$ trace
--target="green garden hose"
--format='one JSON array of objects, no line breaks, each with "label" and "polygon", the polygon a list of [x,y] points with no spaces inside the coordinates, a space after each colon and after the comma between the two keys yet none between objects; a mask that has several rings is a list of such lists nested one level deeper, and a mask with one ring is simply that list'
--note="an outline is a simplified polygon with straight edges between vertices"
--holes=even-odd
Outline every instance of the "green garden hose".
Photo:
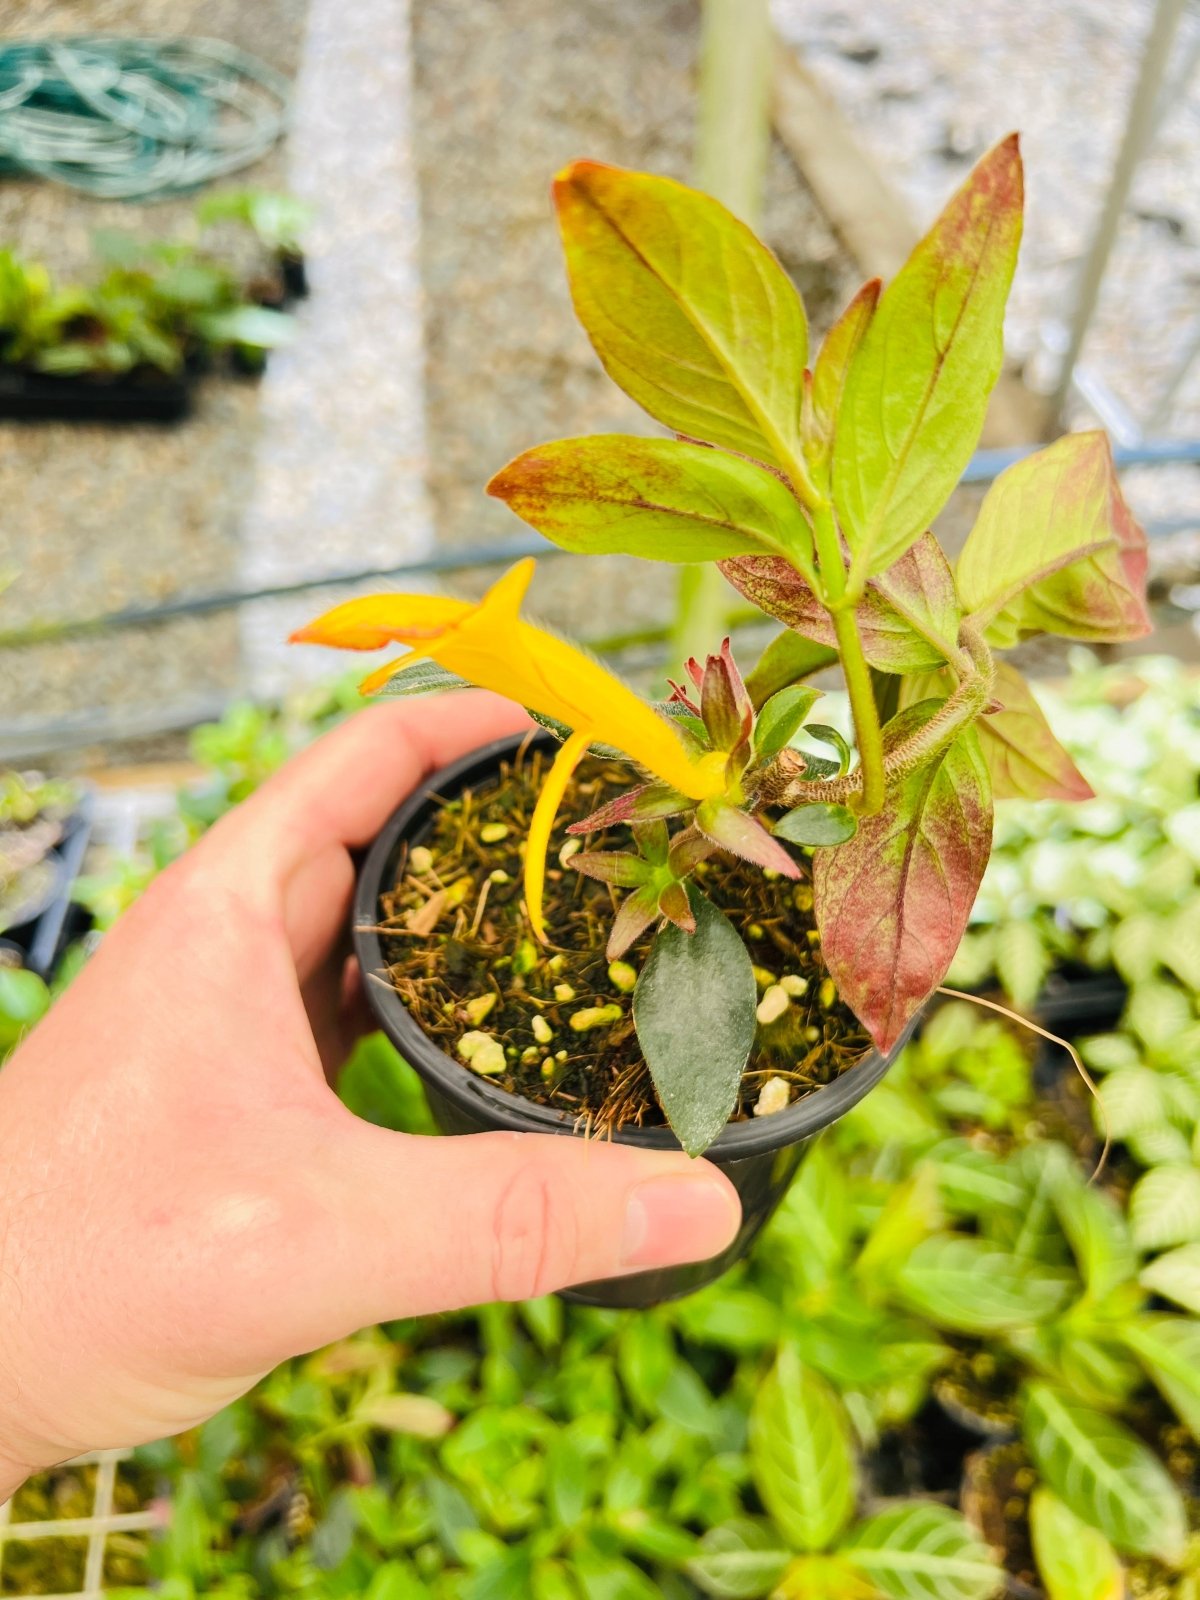
[{"label": "green garden hose", "polygon": [[76,36],[0,43],[0,175],[34,176],[59,182],[98,198],[147,201],[186,193],[211,180],[247,167],[264,155],[284,132],[289,88],[286,77],[252,56],[220,41],[205,38]]}]

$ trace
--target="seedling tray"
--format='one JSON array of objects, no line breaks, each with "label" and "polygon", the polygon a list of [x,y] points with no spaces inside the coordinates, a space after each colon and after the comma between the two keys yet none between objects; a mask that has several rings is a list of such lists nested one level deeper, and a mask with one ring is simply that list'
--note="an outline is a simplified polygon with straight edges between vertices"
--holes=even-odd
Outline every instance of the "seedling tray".
[{"label": "seedling tray", "polygon": [[181,420],[190,412],[192,389],[190,375],[129,375],[116,377],[60,376],[0,367],[0,419],[30,422],[160,423],[167,424]]}]

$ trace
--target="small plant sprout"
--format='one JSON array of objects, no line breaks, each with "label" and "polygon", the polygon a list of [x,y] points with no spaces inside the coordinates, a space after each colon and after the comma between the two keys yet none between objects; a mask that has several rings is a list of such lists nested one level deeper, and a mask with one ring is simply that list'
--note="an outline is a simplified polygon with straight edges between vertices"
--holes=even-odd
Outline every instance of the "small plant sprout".
[{"label": "small plant sprout", "polygon": [[[762,1015],[792,995],[762,996],[741,937],[704,891],[710,857],[730,853],[764,870],[784,917],[809,893],[833,1000],[836,991],[884,1052],[893,1050],[944,975],[962,936],[991,849],[993,797],[1080,799],[1091,793],[1014,666],[996,654],[1039,632],[1091,641],[1132,639],[1147,632],[1145,538],[1121,496],[1107,440],[1097,432],[1070,435],[1014,464],[994,482],[955,565],[929,530],[975,449],[1002,358],[1002,321],[1022,230],[1023,174],[1015,135],[985,155],[888,287],[866,284],[811,357],[802,301],[771,252],[718,202],[670,180],[583,161],[559,174],[554,189],[574,306],[608,374],[674,437],[598,436],[557,441],[528,450],[493,477],[488,490],[563,549],[687,564],[716,562],[732,587],[785,627],[744,678],[725,639],[699,640],[664,703],[649,705],[589,657],[519,616],[533,563],[518,564],[477,604],[440,597],[392,595],[349,601],[299,632],[298,639],[367,650],[397,640],[411,651],[363,685],[395,695],[476,683],[518,700],[563,740],[529,828],[524,880],[529,927],[540,942],[553,939],[541,909],[552,822],[584,753],[624,758],[637,770],[628,790],[570,826],[584,846],[560,864],[610,886],[616,905],[606,956],[616,962],[652,934],[632,997],[637,1037],[669,1123],[692,1154],[706,1148],[731,1115]],[[820,697],[807,678],[839,664],[852,710],[855,749],[811,714]]]}]

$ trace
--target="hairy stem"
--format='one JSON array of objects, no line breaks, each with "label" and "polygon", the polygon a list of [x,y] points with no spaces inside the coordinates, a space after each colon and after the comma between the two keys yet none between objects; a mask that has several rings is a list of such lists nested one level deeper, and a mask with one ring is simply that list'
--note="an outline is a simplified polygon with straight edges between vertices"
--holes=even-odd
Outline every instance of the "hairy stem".
[{"label": "hairy stem", "polygon": [[857,809],[868,816],[877,813],[884,803],[885,779],[882,733],[869,669],[862,646],[855,614],[846,591],[846,573],[831,504],[825,499],[813,511],[814,540],[819,561],[823,601],[833,620],[839,653],[850,702],[860,762],[853,799]]},{"label": "hairy stem", "polygon": [[[995,674],[993,660],[980,631],[964,622],[959,639],[971,660],[971,670],[931,719],[902,742],[881,755],[885,787],[897,783],[941,753],[965,727],[980,715],[992,698]],[[798,773],[787,776],[787,768],[804,759],[798,752],[784,751],[778,764],[784,783],[766,785],[762,798],[772,804],[787,805],[822,802],[853,803],[865,791],[865,765],[841,778],[807,781]]]}]

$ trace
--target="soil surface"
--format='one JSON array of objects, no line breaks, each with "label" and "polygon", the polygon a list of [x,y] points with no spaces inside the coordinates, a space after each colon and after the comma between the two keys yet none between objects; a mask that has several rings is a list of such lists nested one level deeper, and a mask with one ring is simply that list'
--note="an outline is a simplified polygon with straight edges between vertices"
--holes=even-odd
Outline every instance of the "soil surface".
[{"label": "soil surface", "polygon": [[[664,1121],[635,1035],[631,984],[649,949],[649,936],[633,947],[620,967],[611,967],[604,951],[617,901],[608,887],[569,869],[569,825],[631,786],[629,768],[592,759],[581,766],[563,804],[550,848],[545,907],[549,946],[535,944],[523,907],[522,852],[528,822],[551,757],[537,747],[503,768],[499,779],[444,804],[428,837],[403,857],[396,883],[381,896],[381,930],[392,981],[416,1020],[449,1055],[462,1058],[464,1037],[485,1035],[495,1067],[493,1082],[528,1098],[574,1115],[602,1133],[618,1125],[661,1125]],[[838,998],[820,955],[809,882],[769,881],[759,869],[720,855],[701,864],[696,878],[703,890],[730,918],[748,946],[762,993],[786,977],[791,991],[781,1015],[760,1027],[734,1118],[750,1116],[768,1078],[784,1079],[791,1101],[830,1081],[862,1057],[870,1043],[858,1022]],[[588,837],[586,849],[630,848],[626,831]]]}]

